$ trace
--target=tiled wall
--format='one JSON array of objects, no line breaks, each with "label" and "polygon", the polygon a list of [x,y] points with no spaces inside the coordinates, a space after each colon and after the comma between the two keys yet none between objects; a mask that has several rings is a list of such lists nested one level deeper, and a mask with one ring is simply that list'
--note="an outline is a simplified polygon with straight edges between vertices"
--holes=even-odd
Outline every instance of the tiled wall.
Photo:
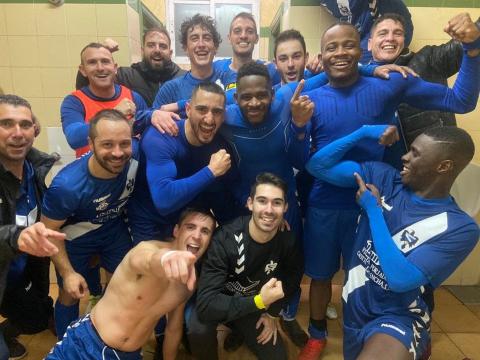
[{"label": "tiled wall", "polygon": [[42,123],[43,129],[34,146],[46,151],[58,151],[66,158],[72,154],[65,142],[60,127],[59,109],[63,97],[74,90],[76,73],[80,60],[79,54],[82,48],[90,42],[102,41],[105,37],[111,37],[119,43],[120,51],[114,54],[115,60],[121,65],[129,65],[132,60],[138,60],[140,53],[139,21],[138,13],[126,4],[114,4],[92,3],[68,4],[58,7],[45,3],[0,3],[0,85],[6,93],[15,93],[28,99],[31,103],[34,111]]}]

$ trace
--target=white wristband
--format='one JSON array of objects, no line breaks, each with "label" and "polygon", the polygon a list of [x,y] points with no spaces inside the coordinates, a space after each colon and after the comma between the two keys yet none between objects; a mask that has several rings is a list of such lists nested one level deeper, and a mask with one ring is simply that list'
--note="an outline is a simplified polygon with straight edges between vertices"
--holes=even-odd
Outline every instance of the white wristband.
[{"label": "white wristband", "polygon": [[163,268],[164,264],[164,263],[169,256],[176,252],[175,250],[170,250],[163,254],[160,260],[160,262]]}]

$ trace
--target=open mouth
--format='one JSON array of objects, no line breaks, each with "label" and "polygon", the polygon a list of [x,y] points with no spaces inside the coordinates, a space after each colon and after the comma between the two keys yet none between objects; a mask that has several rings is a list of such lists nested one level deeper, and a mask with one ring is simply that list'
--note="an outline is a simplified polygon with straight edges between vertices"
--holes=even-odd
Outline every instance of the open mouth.
[{"label": "open mouth", "polygon": [[401,176],[408,175],[408,174],[410,171],[410,169],[404,165],[401,171],[400,170],[400,174]]},{"label": "open mouth", "polygon": [[205,57],[209,55],[210,53],[207,51],[199,51],[195,52],[196,55],[200,57]]},{"label": "open mouth", "polygon": [[199,252],[200,248],[200,246],[195,244],[187,244],[187,251],[188,251],[195,255]]},{"label": "open mouth", "polygon": [[395,51],[397,47],[394,45],[389,44],[389,45],[382,46],[382,50],[387,51]]},{"label": "open mouth", "polygon": [[290,71],[292,72],[287,72],[286,75],[287,75],[287,79],[290,81],[296,81],[297,79],[297,72],[295,71]]},{"label": "open mouth", "polygon": [[346,61],[337,61],[333,63],[333,67],[335,67],[337,69],[344,69],[349,67],[350,66],[350,62]]},{"label": "open mouth", "polygon": [[209,134],[213,133],[216,127],[214,125],[212,126],[200,125],[199,128],[201,132],[205,134]]},{"label": "open mouth", "polygon": [[97,74],[94,76],[98,79],[104,80],[105,79],[109,78],[110,74]]}]

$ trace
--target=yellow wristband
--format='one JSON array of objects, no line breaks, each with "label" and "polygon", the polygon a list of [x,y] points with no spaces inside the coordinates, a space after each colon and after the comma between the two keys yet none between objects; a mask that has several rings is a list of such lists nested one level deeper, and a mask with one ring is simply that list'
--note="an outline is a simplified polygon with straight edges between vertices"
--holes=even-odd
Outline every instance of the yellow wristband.
[{"label": "yellow wristband", "polygon": [[260,295],[259,294],[255,296],[254,295],[254,300],[255,304],[258,309],[265,309],[266,307]]}]

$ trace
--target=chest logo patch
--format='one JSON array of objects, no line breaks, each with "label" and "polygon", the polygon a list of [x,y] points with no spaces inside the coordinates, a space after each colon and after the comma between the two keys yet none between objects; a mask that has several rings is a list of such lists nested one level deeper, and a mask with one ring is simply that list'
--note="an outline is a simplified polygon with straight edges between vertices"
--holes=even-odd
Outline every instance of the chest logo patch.
[{"label": "chest logo patch", "polygon": [[265,272],[267,275],[274,271],[275,271],[276,268],[278,264],[272,260],[265,266]]}]

